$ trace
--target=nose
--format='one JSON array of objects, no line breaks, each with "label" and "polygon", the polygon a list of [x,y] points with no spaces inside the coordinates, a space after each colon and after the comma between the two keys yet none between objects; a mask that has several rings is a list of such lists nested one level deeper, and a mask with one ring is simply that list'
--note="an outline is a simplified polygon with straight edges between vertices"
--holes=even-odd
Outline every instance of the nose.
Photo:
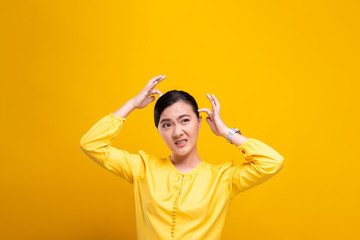
[{"label": "nose", "polygon": [[174,129],[173,127],[174,131],[173,129],[173,134],[172,134],[174,139],[177,139],[184,134],[183,133],[182,127],[176,124],[175,125]]}]

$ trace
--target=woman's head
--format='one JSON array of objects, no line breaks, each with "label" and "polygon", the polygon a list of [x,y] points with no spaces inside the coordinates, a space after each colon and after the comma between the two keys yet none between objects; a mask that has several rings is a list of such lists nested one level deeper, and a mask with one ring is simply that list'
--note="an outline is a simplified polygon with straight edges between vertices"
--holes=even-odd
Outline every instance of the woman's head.
[{"label": "woman's head", "polygon": [[[199,117],[198,106],[194,98],[186,92],[182,91],[173,90],[167,92],[158,99],[155,105],[154,114],[155,125],[170,150],[177,155],[186,155],[195,148],[198,137],[198,133],[201,125],[201,115]],[[185,144],[177,144],[181,140],[185,140]]]},{"label": "woman's head", "polygon": [[184,91],[172,90],[167,92],[158,99],[155,105],[154,110],[154,115],[155,125],[158,129],[159,120],[160,122],[160,117],[165,108],[179,101],[183,101],[187,103],[192,107],[193,111],[197,117],[198,119],[199,117],[198,106],[196,100],[188,93]]}]

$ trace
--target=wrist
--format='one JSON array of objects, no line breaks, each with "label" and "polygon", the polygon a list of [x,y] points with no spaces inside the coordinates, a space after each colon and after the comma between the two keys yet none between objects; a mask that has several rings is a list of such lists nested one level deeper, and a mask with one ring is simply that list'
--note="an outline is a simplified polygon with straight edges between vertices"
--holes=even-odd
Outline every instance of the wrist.
[{"label": "wrist", "polygon": [[132,100],[128,100],[126,103],[117,110],[114,112],[112,113],[120,117],[125,118],[135,109],[136,109]]},{"label": "wrist", "polygon": [[[240,130],[234,127],[235,128],[230,129],[229,133],[227,134],[226,139],[229,143],[234,144],[233,138],[236,142],[238,142],[237,135],[241,136],[242,138]],[[236,134],[237,133],[239,134]]]},{"label": "wrist", "polygon": [[226,137],[231,129],[232,128],[230,128],[226,126],[223,130],[221,134],[222,137],[226,138]]},{"label": "wrist", "polygon": [[128,100],[127,104],[129,104],[129,107],[133,110],[134,110],[138,108],[135,104],[135,98],[131,98],[133,99]]}]

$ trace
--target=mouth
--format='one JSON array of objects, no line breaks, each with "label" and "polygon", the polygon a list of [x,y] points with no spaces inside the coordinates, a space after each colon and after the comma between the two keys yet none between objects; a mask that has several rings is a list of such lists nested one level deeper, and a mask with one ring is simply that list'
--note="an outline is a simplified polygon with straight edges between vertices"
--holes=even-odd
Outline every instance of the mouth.
[{"label": "mouth", "polygon": [[175,145],[177,145],[178,147],[182,147],[186,145],[187,141],[187,139],[182,139],[177,141],[176,140]]}]

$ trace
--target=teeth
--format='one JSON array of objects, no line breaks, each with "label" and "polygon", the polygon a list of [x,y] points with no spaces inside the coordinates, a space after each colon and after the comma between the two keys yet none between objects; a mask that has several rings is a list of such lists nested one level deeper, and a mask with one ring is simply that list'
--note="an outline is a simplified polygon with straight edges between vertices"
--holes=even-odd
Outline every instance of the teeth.
[{"label": "teeth", "polygon": [[187,141],[188,140],[184,140],[180,142],[176,142],[175,144],[180,144]]}]

